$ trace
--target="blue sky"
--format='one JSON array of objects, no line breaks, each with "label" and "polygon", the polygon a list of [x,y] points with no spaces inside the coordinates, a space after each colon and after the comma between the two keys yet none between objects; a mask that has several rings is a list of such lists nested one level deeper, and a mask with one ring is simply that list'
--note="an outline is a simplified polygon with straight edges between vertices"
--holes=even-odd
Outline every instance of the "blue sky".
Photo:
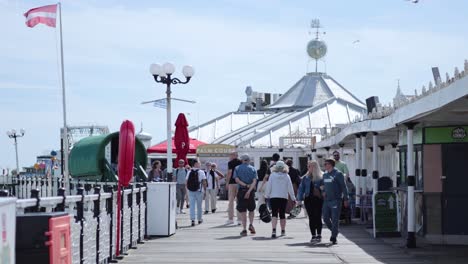
[{"label": "blue sky", "polygon": [[[165,138],[165,111],[139,102],[164,97],[164,87],[154,82],[148,70],[150,63],[172,61],[177,67],[177,76],[185,63],[195,66],[196,74],[190,84],[173,86],[173,96],[198,101],[194,106],[175,102],[173,118],[180,112],[189,113],[188,118],[192,125],[206,121],[229,111],[237,110],[239,102],[245,98],[244,91],[248,84],[255,90],[283,93],[308,71],[305,46],[312,37],[308,33],[311,18],[319,18],[325,28],[329,54],[319,66],[333,77],[362,100],[376,94],[383,103],[389,102],[395,94],[397,79],[400,79],[403,92],[410,94],[432,80],[431,67],[438,66],[443,76],[448,71],[452,76],[455,65],[462,69],[464,59],[468,57],[467,1],[422,0],[417,5],[403,0],[333,1],[226,0],[216,1],[67,1],[63,2],[65,63],[69,125],[97,124],[110,126],[111,131],[116,131],[124,119],[131,119],[139,129],[141,121],[146,131],[153,134],[155,143]],[[55,29],[40,25],[31,29],[25,26],[22,14],[30,8],[52,3],[48,1],[24,1],[0,0],[0,15],[4,21],[0,26],[0,168],[15,167],[14,147],[5,132],[12,128],[26,128],[26,136],[19,141],[20,167],[35,163],[35,156],[59,148],[59,129],[62,124],[61,94],[58,75],[57,36]],[[359,43],[351,44],[359,38]]]}]

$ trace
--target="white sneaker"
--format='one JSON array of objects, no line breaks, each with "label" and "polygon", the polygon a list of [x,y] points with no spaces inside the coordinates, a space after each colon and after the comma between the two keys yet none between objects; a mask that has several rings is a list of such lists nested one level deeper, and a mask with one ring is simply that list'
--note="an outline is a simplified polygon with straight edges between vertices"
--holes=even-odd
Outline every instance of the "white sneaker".
[{"label": "white sneaker", "polygon": [[234,221],[232,220],[227,220],[225,224],[226,225],[233,225],[234,223]]},{"label": "white sneaker", "polygon": [[185,214],[186,213],[182,210],[181,209],[179,213],[181,214]]}]

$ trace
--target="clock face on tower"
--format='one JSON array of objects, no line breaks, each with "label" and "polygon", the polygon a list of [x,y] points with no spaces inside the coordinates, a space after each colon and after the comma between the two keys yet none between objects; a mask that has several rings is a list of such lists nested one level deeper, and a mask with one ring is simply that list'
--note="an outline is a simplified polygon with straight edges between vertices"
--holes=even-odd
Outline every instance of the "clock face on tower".
[{"label": "clock face on tower", "polygon": [[308,43],[307,48],[307,52],[310,57],[317,60],[325,56],[327,52],[327,46],[325,43],[325,42],[318,40],[312,40]]}]

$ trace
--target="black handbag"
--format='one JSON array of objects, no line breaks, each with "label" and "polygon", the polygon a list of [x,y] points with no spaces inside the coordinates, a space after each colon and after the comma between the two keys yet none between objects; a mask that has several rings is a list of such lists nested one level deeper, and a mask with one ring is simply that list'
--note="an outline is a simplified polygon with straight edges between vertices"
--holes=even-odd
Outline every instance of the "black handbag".
[{"label": "black handbag", "polygon": [[271,214],[266,204],[264,203],[265,204],[261,204],[259,208],[260,218],[264,223],[270,223],[272,219],[271,216]]}]

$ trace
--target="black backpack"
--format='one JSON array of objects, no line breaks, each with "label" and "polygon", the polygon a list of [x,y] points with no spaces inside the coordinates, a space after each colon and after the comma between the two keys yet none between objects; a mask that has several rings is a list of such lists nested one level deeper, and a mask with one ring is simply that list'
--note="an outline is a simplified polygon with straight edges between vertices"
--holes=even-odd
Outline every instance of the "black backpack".
[{"label": "black backpack", "polygon": [[265,204],[261,204],[259,208],[260,218],[264,223],[268,223],[271,222],[271,215],[266,204],[264,203]]},{"label": "black backpack", "polygon": [[198,170],[191,170],[188,177],[187,185],[187,189],[190,191],[194,191],[194,192],[199,190],[200,188],[200,183],[198,174]]}]

